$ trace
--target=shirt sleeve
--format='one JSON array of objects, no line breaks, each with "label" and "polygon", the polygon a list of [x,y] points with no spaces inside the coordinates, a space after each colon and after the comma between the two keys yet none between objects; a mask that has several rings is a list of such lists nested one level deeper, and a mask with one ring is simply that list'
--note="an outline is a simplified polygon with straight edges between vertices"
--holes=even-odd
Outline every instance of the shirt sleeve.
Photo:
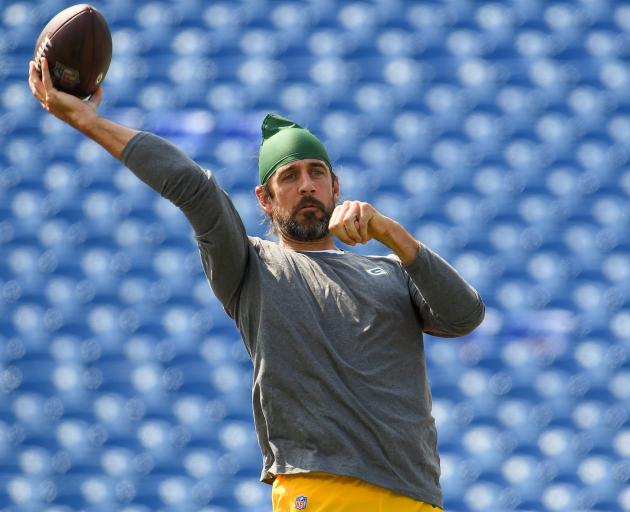
[{"label": "shirt sleeve", "polygon": [[124,149],[120,160],[140,179],[175,205],[184,213],[194,230],[205,272],[214,293],[227,309],[231,309],[246,269],[249,252],[249,241],[242,221],[230,199],[218,184],[210,171],[203,169],[178,148],[169,142],[151,133],[141,132],[132,138]]},{"label": "shirt sleeve", "polygon": [[460,276],[458,272],[437,254],[420,242],[420,249],[417,257],[410,263],[403,266],[409,277],[409,289],[413,301],[420,311],[423,323],[423,331],[435,336],[444,337],[456,337],[466,335],[476,328],[483,320],[485,313],[485,306],[478,292]]}]

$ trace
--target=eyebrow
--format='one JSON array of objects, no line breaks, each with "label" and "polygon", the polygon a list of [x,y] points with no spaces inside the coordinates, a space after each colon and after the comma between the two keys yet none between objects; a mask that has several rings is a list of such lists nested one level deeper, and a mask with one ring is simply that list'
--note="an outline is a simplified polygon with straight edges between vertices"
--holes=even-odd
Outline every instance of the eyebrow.
[{"label": "eyebrow", "polygon": [[[313,163],[308,163],[309,168],[320,168],[326,170],[328,170],[326,166],[324,164],[317,162]],[[279,175],[281,175],[288,171],[295,170],[296,168],[296,164],[291,164],[280,172]]]}]

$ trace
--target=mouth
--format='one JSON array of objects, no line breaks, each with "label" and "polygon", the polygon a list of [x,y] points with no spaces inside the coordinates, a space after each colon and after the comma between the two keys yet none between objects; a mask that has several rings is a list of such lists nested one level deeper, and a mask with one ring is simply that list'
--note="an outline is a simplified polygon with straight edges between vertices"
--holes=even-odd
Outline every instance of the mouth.
[{"label": "mouth", "polygon": [[324,207],[316,202],[314,201],[304,201],[304,204],[298,205],[295,210],[295,214],[302,212],[304,213],[309,212],[313,212],[319,210],[324,211]]}]

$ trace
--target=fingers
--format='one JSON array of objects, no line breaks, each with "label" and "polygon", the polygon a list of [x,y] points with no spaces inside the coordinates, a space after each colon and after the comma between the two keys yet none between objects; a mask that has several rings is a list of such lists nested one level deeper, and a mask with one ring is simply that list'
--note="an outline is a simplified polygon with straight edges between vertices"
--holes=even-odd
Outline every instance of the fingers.
[{"label": "fingers", "polygon": [[360,203],[360,214],[358,222],[357,221],[359,234],[362,243],[367,243],[370,238],[368,234],[368,226],[369,222],[365,220],[371,218],[368,211],[368,207],[372,207],[366,203]]},{"label": "fingers", "polygon": [[357,213],[355,213],[356,208],[351,207],[344,218],[343,223],[343,227],[346,233],[350,239],[353,243],[352,245],[363,242],[358,230],[359,226],[359,218]]},{"label": "fingers", "polygon": [[345,230],[342,220],[346,212],[347,208],[347,201],[341,205],[339,205],[334,209],[333,213],[329,222],[329,231],[336,236],[340,241],[349,245],[355,245],[350,239]]},{"label": "fingers", "polygon": [[48,102],[51,96],[56,92],[49,71],[47,59],[41,58],[40,62],[41,72],[41,78],[39,72],[38,72],[34,61],[29,61],[29,85],[33,94],[43,107],[48,110]]},{"label": "fingers", "polygon": [[366,243],[370,239],[368,235],[368,225],[370,220],[373,215],[373,208],[368,203],[364,203],[357,201],[346,201],[341,205],[337,206],[334,211],[329,224],[329,230],[344,243],[354,246],[358,243]]},{"label": "fingers", "polygon": [[28,79],[29,86],[33,95],[42,105],[45,101],[46,93],[38,72],[35,65],[34,61],[30,61],[29,64],[29,81]]},{"label": "fingers", "polygon": [[47,96],[54,93],[55,89],[49,72],[48,63],[46,57],[41,59],[42,76],[42,80],[44,87]]}]

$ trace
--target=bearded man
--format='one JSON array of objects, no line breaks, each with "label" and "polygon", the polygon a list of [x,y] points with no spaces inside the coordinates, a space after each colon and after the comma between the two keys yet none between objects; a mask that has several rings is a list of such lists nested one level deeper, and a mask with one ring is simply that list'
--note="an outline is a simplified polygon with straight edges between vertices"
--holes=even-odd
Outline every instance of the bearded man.
[{"label": "bearded man", "polygon": [[[431,413],[431,394],[426,370],[422,332],[444,337],[462,336],[472,331],[484,318],[484,304],[476,291],[449,265],[395,221],[365,202],[348,200],[339,205],[340,185],[323,144],[309,131],[283,117],[271,114],[263,120],[256,196],[279,240],[275,242],[248,236],[235,207],[209,170],[204,170],[173,145],[155,135],[121,126],[96,114],[103,89],[84,102],[54,89],[44,58],[41,80],[31,61],[30,88],[45,109],[99,143],[153,189],[180,208],[193,227],[209,285],[239,329],[254,367],[252,398],[255,426],[263,457],[261,480],[273,484],[273,511],[310,510],[320,512],[430,511],[443,507],[435,423]],[[334,237],[351,246],[375,239],[393,251],[391,256],[363,256],[337,248]]]}]

